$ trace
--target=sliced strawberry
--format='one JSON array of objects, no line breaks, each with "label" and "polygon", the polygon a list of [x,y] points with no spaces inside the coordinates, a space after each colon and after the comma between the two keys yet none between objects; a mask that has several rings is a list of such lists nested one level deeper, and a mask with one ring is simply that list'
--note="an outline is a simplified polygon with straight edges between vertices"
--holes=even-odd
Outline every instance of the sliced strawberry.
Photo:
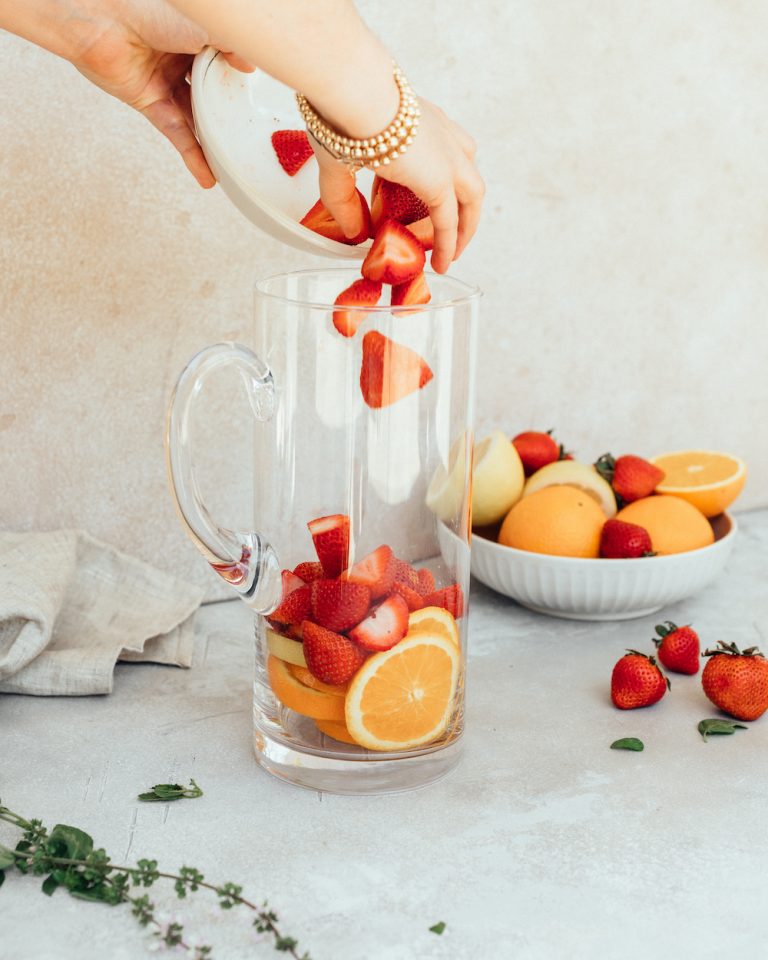
[{"label": "sliced strawberry", "polygon": [[325,576],[329,578],[337,577],[348,565],[350,530],[349,516],[337,514],[314,519],[307,524],[320,562]]},{"label": "sliced strawberry", "polygon": [[376,232],[372,245],[363,262],[361,270],[364,277],[371,280],[391,284],[404,283],[423,271],[425,260],[424,248],[408,228],[394,220],[388,219],[383,222]]},{"label": "sliced strawberry", "polygon": [[308,668],[314,677],[326,684],[339,685],[347,683],[362,665],[367,657],[358,645],[348,638],[309,621],[302,623],[303,639],[303,649]]},{"label": "sliced strawberry", "polygon": [[382,545],[351,567],[341,575],[343,580],[365,586],[370,590],[372,599],[376,599],[386,595],[391,591],[394,580],[397,562],[390,547],[386,545]]},{"label": "sliced strawberry", "polygon": [[365,403],[371,408],[379,408],[393,404],[404,397],[424,387],[433,377],[432,370],[418,353],[386,337],[377,331],[370,331],[364,335],[360,380],[360,386]]},{"label": "sliced strawberry", "polygon": [[361,621],[368,611],[371,599],[371,591],[365,586],[340,580],[326,580],[314,581],[310,586],[312,619],[321,626],[337,632],[344,632]]},{"label": "sliced strawberry", "polygon": [[384,220],[390,218],[406,225],[429,216],[429,207],[408,188],[402,185],[383,180],[377,177],[374,182],[371,199],[371,218],[374,231],[378,228]]},{"label": "sliced strawberry", "polygon": [[401,640],[406,633],[408,628],[409,609],[407,603],[401,596],[392,595],[374,609],[370,614],[349,633],[350,638],[367,650],[375,651],[388,650]]},{"label": "sliced strawberry", "polygon": [[408,225],[408,229],[424,247],[425,251],[433,249],[434,245],[434,226],[430,217],[425,217]]},{"label": "sliced strawberry", "polygon": [[297,577],[301,578],[304,583],[310,583],[324,577],[323,567],[321,563],[316,561],[304,562],[297,565],[293,572]]},{"label": "sliced strawberry", "polygon": [[409,563],[400,559],[396,559],[395,581],[405,584],[414,591],[419,592],[419,575],[417,570]]},{"label": "sliced strawberry", "polygon": [[381,297],[382,287],[381,283],[364,279],[355,281],[338,296],[334,302],[336,306],[345,308],[333,310],[333,323],[338,332],[347,337],[352,337],[367,315],[367,311],[352,309],[356,307],[375,306]]},{"label": "sliced strawberry", "polygon": [[425,568],[421,568],[417,572],[419,584],[417,588],[418,592],[424,597],[435,591],[436,587],[435,579],[431,571]]},{"label": "sliced strawberry", "polygon": [[313,155],[313,150],[309,142],[306,131],[302,130],[277,130],[271,136],[272,145],[280,165],[289,176],[293,177]]},{"label": "sliced strawberry", "polygon": [[459,584],[453,584],[428,595],[424,600],[424,606],[436,606],[445,608],[454,618],[458,619],[462,617],[464,610],[464,600],[462,588]]},{"label": "sliced strawberry", "polygon": [[424,606],[424,597],[416,590],[407,585],[401,581],[395,581],[392,586],[392,593],[401,597],[404,599],[410,612],[416,611]]},{"label": "sliced strawberry", "polygon": [[423,272],[410,280],[392,287],[390,304],[393,306],[410,306],[428,303],[432,297]]},{"label": "sliced strawberry", "polygon": [[299,641],[303,640],[303,622],[301,623],[288,625],[284,632],[288,636]]},{"label": "sliced strawberry", "polygon": [[367,203],[360,191],[356,189],[356,194],[360,203],[363,220],[360,232],[352,238],[347,238],[322,202],[318,200],[315,204],[300,221],[302,225],[327,238],[349,245],[356,245],[369,238],[371,234],[371,227],[370,214]]},{"label": "sliced strawberry", "polygon": [[309,616],[311,608],[311,586],[306,584],[288,594],[271,615],[271,619],[286,625],[299,624]]},{"label": "sliced strawberry", "polygon": [[303,586],[306,581],[295,572],[286,569],[281,572],[282,584],[282,598],[285,599],[291,593]]}]

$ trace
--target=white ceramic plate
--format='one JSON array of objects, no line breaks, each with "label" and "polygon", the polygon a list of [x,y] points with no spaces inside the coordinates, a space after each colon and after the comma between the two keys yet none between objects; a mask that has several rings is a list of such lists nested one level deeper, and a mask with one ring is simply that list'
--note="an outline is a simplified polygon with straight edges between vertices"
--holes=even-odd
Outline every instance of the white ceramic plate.
[{"label": "white ceramic plate", "polygon": [[723,568],[730,554],[737,531],[737,521],[726,513],[712,521],[716,539],[711,546],[679,554],[627,560],[566,558],[528,552],[504,546],[476,534],[472,537],[471,572],[484,584],[535,611],[560,617],[584,620],[619,620],[644,616],[696,593],[714,579]]},{"label": "white ceramic plate", "polygon": [[[258,227],[280,241],[307,252],[337,258],[361,260],[370,246],[370,240],[353,247],[325,238],[298,223],[319,198],[317,163],[311,158],[294,177],[289,177],[279,165],[270,141],[272,133],[279,129],[305,129],[292,91],[262,71],[246,74],[233,69],[215,49],[208,47],[195,57],[191,77],[192,104],[197,135],[209,164],[225,193],[244,215]],[[368,198],[373,177],[367,170],[358,174],[358,188]]]}]

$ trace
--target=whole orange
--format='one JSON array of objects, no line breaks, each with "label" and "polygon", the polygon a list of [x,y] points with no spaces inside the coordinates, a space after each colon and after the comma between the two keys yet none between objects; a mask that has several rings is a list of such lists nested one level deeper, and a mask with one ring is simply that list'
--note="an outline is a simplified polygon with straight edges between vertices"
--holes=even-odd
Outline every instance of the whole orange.
[{"label": "whole orange", "polygon": [[598,503],[584,490],[568,485],[553,485],[539,490],[522,498],[511,509],[503,522],[499,536],[499,544],[522,550],[560,556],[591,558],[598,557],[601,530],[607,518]]},{"label": "whole orange", "polygon": [[713,529],[700,510],[679,497],[667,495],[654,495],[632,502],[617,513],[616,519],[640,525],[647,530],[651,538],[653,551],[659,554],[670,554],[684,552],[701,548],[710,544],[714,541]]}]

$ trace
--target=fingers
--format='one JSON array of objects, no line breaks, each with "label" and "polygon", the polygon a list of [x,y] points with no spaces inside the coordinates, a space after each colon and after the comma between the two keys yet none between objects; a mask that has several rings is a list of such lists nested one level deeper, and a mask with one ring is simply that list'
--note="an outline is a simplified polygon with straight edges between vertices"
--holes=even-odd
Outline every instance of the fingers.
[{"label": "fingers", "polygon": [[318,160],[320,196],[323,203],[348,238],[355,238],[363,228],[363,212],[356,194],[355,178],[348,168],[331,157],[323,148],[318,146],[315,152]]},{"label": "fingers", "polygon": [[476,232],[480,218],[485,191],[485,184],[474,166],[470,166],[465,174],[465,181],[457,188],[457,197],[459,204],[459,218],[456,249],[453,259],[458,259]]},{"label": "fingers", "polygon": [[441,274],[446,272],[454,258],[457,244],[458,214],[458,205],[455,193],[452,190],[444,194],[443,198],[436,204],[430,205],[429,209],[434,228],[434,246],[431,258],[431,265],[434,271]]},{"label": "fingers", "polygon": [[173,145],[179,153],[188,169],[203,188],[212,188],[216,183],[216,179],[209,167],[199,144],[190,128],[183,107],[173,100],[158,100],[144,108],[141,112]]},{"label": "fingers", "polygon": [[222,51],[222,54],[231,67],[241,72],[251,73],[255,71],[256,67],[252,64],[237,54],[232,52],[226,52]]}]

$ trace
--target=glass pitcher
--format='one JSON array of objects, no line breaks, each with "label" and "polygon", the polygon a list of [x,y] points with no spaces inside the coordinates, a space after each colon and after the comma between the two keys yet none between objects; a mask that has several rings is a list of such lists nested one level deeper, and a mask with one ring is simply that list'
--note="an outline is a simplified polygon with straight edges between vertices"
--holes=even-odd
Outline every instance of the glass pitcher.
[{"label": "glass pitcher", "polygon": [[[253,344],[215,344],[196,355],[181,374],[170,405],[166,447],[172,489],[183,524],[209,563],[256,613],[255,676],[253,699],[254,744],[258,763],[280,778],[316,789],[356,794],[396,791],[427,783],[445,774],[458,761],[462,736],[468,595],[475,341],[479,291],[452,278],[429,275],[432,301],[417,307],[355,307],[359,330],[352,336],[334,308],[334,299],[360,275],[350,269],[325,269],[274,276],[256,284]],[[254,462],[251,466],[256,530],[237,533],[217,525],[202,500],[192,464],[191,411],[205,381],[223,367],[236,369],[246,389],[254,422]]]}]

